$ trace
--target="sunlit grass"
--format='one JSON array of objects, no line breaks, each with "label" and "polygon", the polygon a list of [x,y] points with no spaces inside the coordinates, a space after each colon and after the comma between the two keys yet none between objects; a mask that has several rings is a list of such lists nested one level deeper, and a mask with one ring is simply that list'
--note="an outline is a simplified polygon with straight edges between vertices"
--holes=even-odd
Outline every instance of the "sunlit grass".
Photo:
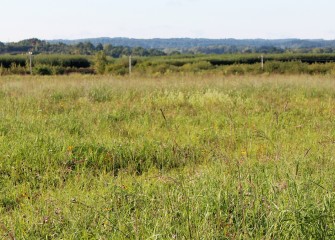
[{"label": "sunlit grass", "polygon": [[335,186],[335,79],[325,76],[273,76],[233,77],[188,75],[184,76],[177,75],[164,78],[120,78],[89,76],[45,77],[26,77],[10,76],[0,79],[0,236],[6,239],[133,239],[315,239],[332,239],[335,235],[335,200],[334,196]]}]

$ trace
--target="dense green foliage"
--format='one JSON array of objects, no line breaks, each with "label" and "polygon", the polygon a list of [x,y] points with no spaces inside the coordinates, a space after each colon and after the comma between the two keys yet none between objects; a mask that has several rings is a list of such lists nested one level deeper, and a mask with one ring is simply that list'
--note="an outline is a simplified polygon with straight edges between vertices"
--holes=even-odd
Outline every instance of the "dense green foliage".
[{"label": "dense green foliage", "polygon": [[[33,58],[33,63],[36,65],[42,64],[52,66],[68,67],[77,68],[85,68],[90,67],[90,61],[88,57],[86,56],[64,55],[34,55]],[[5,68],[9,68],[14,64],[18,66],[25,66],[30,63],[29,62],[29,55],[0,55],[0,65],[1,65]]]},{"label": "dense green foliage", "polygon": [[[241,74],[262,74],[266,73],[270,74],[274,73],[279,74],[335,74],[335,54],[268,54],[264,55],[264,69],[261,68],[261,57],[257,54],[224,54],[222,55],[178,55],[159,57],[135,58],[133,62],[133,73],[140,75],[167,75],[173,73],[195,73],[193,72],[224,74],[222,75]],[[117,59],[109,64],[107,68],[107,72],[116,75],[127,73],[128,62],[124,59]]]},{"label": "dense green foliage", "polygon": [[52,43],[56,43],[60,42],[68,44],[77,44],[81,42],[89,42],[95,45],[102,44],[110,44],[114,46],[142,47],[148,49],[153,48],[160,49],[164,49],[168,52],[175,50],[191,53],[209,53],[213,54],[232,53],[250,52],[271,53],[280,53],[284,51],[307,52],[311,52],[313,51],[326,53],[326,52],[330,53],[334,52],[335,46],[335,40],[314,40],[292,39],[267,40],[265,39],[210,39],[200,38],[196,39],[188,38],[176,38],[164,39],[158,38],[152,39],[106,38],[89,38],[91,39],[67,40],[61,40],[49,41]]},{"label": "dense green foliage", "polygon": [[101,51],[97,53],[95,57],[94,64],[95,62],[94,69],[95,67],[95,72],[99,74],[104,74],[105,72],[106,67],[107,63],[107,59],[106,54],[102,51]]},{"label": "dense green foliage", "polygon": [[[138,76],[151,75],[166,75],[176,73],[192,73],[196,72],[209,73],[220,73],[225,75],[238,74],[261,74],[265,73],[296,74],[335,74],[335,54],[300,54],[284,53],[282,54],[264,54],[264,60],[265,64],[263,70],[261,67],[261,58],[260,54],[233,54],[211,55],[198,55],[176,54],[168,56],[141,57],[137,56],[132,56],[132,65],[133,73]],[[34,55],[32,60],[35,75],[45,72],[52,74],[66,74],[74,72],[85,73],[91,73],[119,75],[124,75],[128,74],[129,63],[128,56],[117,58],[108,57],[108,49],[103,48],[93,56],[83,55],[63,55],[59,54],[45,55]],[[0,75],[13,74],[25,74],[29,73],[29,55],[0,55]],[[48,68],[47,72],[39,70]]]},{"label": "dense green foliage", "polygon": [[[30,74],[30,68],[27,52],[31,50],[34,54],[33,61],[33,73],[39,75],[45,75],[77,73],[124,75],[128,73],[129,63],[126,59],[129,55],[133,55],[133,72],[139,76],[154,74],[158,76],[163,74],[200,72],[213,73],[221,73],[225,75],[236,74],[286,73],[293,74],[334,74],[334,68],[335,54],[331,54],[333,41],[279,40],[239,40],[229,39],[219,40],[197,39],[170,39],[170,42],[165,39],[156,39],[146,40],[118,38],[114,39],[101,39],[89,41],[83,40],[85,42],[74,41],[72,45],[58,42],[48,42],[33,38],[14,43],[0,43],[0,53],[10,53],[18,55],[0,55],[0,75],[15,74]],[[264,70],[260,68],[260,54],[264,54],[265,64]],[[164,44],[169,56],[160,50]],[[106,56],[104,61],[98,58],[102,53]],[[302,52],[312,52],[307,54]],[[225,53],[220,55],[217,53]]]},{"label": "dense green foliage", "polygon": [[24,54],[30,51],[36,54],[60,54],[83,55],[93,55],[102,50],[104,50],[107,55],[114,57],[121,57],[125,55],[144,56],[161,56],[166,54],[158,49],[145,49],[141,47],[135,47],[133,48],[125,46],[113,46],[109,44],[104,45],[100,44],[94,45],[89,42],[80,42],[74,45],[67,45],[63,43],[51,43],[37,39],[29,39],[14,43],[0,44],[0,54]]},{"label": "dense green foliage", "polygon": [[34,38],[11,43],[0,43],[0,54],[20,54],[32,51],[36,54],[44,53],[51,54],[60,54],[93,55],[103,49],[107,55],[116,58],[129,55],[138,56],[161,56],[172,53],[179,52],[186,54],[226,54],[249,53],[261,53],[265,54],[276,53],[335,53],[335,41],[329,40],[312,40],[290,39],[275,40],[253,39],[249,40],[227,39],[191,39],[187,38],[173,39],[139,39],[117,38],[101,38],[91,39],[69,40],[59,40],[45,41]]},{"label": "dense green foliage", "polygon": [[11,239],[299,239],[335,239],[335,91],[334,78],[327,76],[279,76],[233,77],[190,75],[180,75],[168,78],[117,78],[89,76],[51,77],[10,76],[0,77],[0,238]]},{"label": "dense green foliage", "polygon": [[[91,59],[87,56],[65,55],[34,55],[32,58],[33,72],[37,74],[45,75],[47,74],[40,74],[44,72],[49,72],[48,76],[49,75],[54,74],[61,74],[74,72],[91,73],[95,73],[91,68]],[[0,75],[13,74],[29,74],[29,68],[30,64],[29,59],[29,55],[0,55]],[[45,71],[40,71],[40,69],[45,69]]]}]

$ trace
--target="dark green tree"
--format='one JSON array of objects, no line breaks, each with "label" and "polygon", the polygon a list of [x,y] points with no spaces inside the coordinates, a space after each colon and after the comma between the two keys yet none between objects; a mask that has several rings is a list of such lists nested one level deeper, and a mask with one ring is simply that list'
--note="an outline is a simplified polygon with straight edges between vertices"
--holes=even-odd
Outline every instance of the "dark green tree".
[{"label": "dark green tree", "polygon": [[102,44],[100,42],[95,48],[96,51],[102,51],[104,49]]}]

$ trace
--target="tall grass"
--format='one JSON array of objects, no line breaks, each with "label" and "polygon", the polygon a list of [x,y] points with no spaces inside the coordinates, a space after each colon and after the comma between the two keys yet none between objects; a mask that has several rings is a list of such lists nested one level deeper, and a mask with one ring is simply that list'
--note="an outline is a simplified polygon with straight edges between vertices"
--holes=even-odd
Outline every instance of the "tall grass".
[{"label": "tall grass", "polygon": [[333,78],[325,76],[280,76],[234,77],[187,75],[162,78],[117,78],[75,75],[70,77],[26,77],[8,76],[0,79],[0,235],[6,239],[243,239],[332,239],[335,235],[334,211],[335,153],[335,83]]}]

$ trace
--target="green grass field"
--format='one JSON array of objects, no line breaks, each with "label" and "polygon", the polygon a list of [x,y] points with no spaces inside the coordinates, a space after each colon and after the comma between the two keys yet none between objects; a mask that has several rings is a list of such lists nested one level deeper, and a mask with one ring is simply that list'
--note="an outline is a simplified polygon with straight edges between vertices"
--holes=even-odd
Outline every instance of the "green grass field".
[{"label": "green grass field", "polygon": [[203,75],[173,76],[158,78],[114,78],[106,76],[58,76],[48,77],[6,76],[0,78],[0,239],[285,239],[335,239],[335,78],[331,76],[276,76],[227,76]]}]

